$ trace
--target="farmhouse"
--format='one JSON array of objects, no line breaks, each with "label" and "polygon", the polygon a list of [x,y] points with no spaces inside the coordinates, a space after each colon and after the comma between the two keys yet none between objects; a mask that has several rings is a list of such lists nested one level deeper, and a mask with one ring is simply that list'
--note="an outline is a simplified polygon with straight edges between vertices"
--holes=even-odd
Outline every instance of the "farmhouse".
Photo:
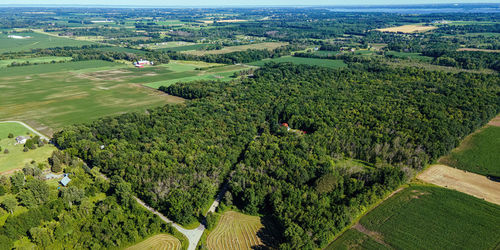
[{"label": "farmhouse", "polygon": [[153,62],[149,62],[151,61],[141,59],[141,60],[138,61],[133,63],[134,66],[139,68],[143,68],[146,65],[153,65]]},{"label": "farmhouse", "polygon": [[16,137],[16,140],[17,144],[25,144],[26,142],[30,137],[28,136],[20,136]]}]

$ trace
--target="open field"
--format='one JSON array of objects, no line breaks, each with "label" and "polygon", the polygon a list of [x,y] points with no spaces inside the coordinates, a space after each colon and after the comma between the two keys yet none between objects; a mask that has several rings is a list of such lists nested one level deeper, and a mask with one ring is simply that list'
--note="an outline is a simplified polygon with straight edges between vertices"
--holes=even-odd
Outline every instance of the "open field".
[{"label": "open field", "polygon": [[118,64],[101,61],[85,61],[77,62],[16,67],[4,72],[4,69],[0,69],[0,100],[2,100],[2,107],[0,107],[0,120],[17,120],[25,122],[46,135],[50,135],[56,130],[64,126],[72,124],[91,121],[100,117],[134,111],[143,111],[147,108],[164,105],[168,103],[180,103],[184,99],[167,95],[162,92],[156,91],[130,81],[136,78],[141,77],[147,78],[158,74],[150,70],[157,69],[167,72],[172,72],[162,67],[152,67],[144,70],[131,68],[123,64]]},{"label": "open field", "polygon": [[170,250],[181,249],[181,242],[176,238],[170,235],[166,234],[159,234],[151,237],[137,244],[130,247],[126,248],[126,250]]},{"label": "open field", "polygon": [[305,64],[309,65],[326,67],[331,68],[339,68],[347,66],[342,60],[319,59],[317,58],[304,58],[300,57],[284,56],[286,57],[282,57],[271,59],[265,59],[263,60],[250,63],[248,64],[251,65],[258,66],[262,66],[270,62],[280,63],[285,62],[290,62],[296,64]]},{"label": "open field", "polygon": [[173,47],[159,48],[159,49],[163,51],[173,51],[177,52],[186,51],[193,51],[201,49],[212,45],[208,44],[188,44],[190,45],[172,46]]},{"label": "open field", "polygon": [[500,129],[499,124],[500,116],[498,116],[489,123],[489,124],[472,134],[466,137],[461,144],[447,155],[439,159],[439,163],[483,175],[500,178]]},{"label": "open field", "polygon": [[395,33],[399,32],[406,33],[417,33],[426,32],[438,28],[434,26],[413,25],[412,25],[403,25],[401,26],[391,27],[379,29],[375,29],[382,32],[390,32]]},{"label": "open field", "polygon": [[403,58],[418,59],[424,61],[429,61],[429,62],[433,59],[432,57],[424,56],[420,53],[415,53],[401,52],[393,51],[384,52],[386,53],[384,54],[387,55],[397,58]]},{"label": "open field", "polygon": [[10,59],[4,60],[0,60],[0,68],[4,68],[11,64],[15,62],[18,63],[23,63],[27,62],[32,63],[49,63],[53,61],[57,62],[61,62],[68,61],[72,59],[71,57],[64,57],[48,56],[46,57],[24,58]]},{"label": "open field", "polygon": [[459,51],[474,51],[487,52],[496,53],[500,53],[500,50],[493,50],[485,49],[469,48],[460,48],[456,50]]},{"label": "open field", "polygon": [[78,46],[94,44],[91,42],[81,41],[65,38],[47,35],[38,33],[31,32],[29,33],[23,33],[9,34],[13,35],[25,37],[29,36],[30,38],[21,39],[9,38],[7,34],[0,34],[0,53],[11,52],[25,51],[33,49],[44,48],[60,47],[67,46]]},{"label": "open field", "polygon": [[471,196],[452,190],[426,185],[414,184],[391,197],[361,219],[359,224],[347,231],[333,242],[327,249],[451,249],[495,249],[500,243],[500,233],[498,229],[500,222],[500,206],[486,202]]},{"label": "open field", "polygon": [[186,51],[182,52],[184,53],[201,56],[202,55],[218,54],[222,54],[240,51],[244,51],[249,49],[264,50],[264,49],[271,50],[282,46],[287,45],[287,43],[279,42],[265,42],[263,43],[252,44],[246,45],[235,46],[223,47],[222,49],[218,50],[194,50]]},{"label": "open field", "polygon": [[[17,123],[0,123],[0,174],[3,173],[9,172],[15,169],[19,169],[25,166],[25,164],[29,163],[34,160],[38,163],[43,163],[48,164],[47,159],[55,149],[54,145],[47,144],[42,147],[26,152],[23,152],[24,145],[16,144],[15,137],[23,135],[24,136],[28,135],[34,136],[34,134],[25,127]],[[9,133],[13,134],[15,138],[8,138]],[[10,152],[7,154],[3,153],[6,148]]]},{"label": "open field", "polygon": [[207,245],[208,249],[249,249],[261,247],[264,247],[263,240],[261,234],[261,232],[264,227],[260,217],[247,215],[232,211],[223,213],[217,225],[207,237]]},{"label": "open field", "polygon": [[456,190],[500,205],[500,182],[493,181],[484,176],[468,172],[443,165],[433,165],[419,175],[417,179],[440,186]]}]

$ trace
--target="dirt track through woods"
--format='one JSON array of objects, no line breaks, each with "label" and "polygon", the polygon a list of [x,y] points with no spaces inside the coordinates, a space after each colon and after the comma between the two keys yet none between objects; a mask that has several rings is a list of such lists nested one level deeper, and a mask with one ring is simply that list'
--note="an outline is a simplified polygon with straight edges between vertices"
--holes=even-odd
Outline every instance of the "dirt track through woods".
[{"label": "dirt track through woods", "polygon": [[500,205],[500,182],[493,181],[484,176],[442,165],[433,165],[419,175],[417,178],[423,181],[447,188],[456,190],[499,205]]}]

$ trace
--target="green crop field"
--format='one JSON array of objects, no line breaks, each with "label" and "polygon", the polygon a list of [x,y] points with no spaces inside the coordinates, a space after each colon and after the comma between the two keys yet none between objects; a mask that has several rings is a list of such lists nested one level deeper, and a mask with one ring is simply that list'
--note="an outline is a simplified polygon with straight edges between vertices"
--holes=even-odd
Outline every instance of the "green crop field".
[{"label": "green crop field", "polygon": [[[456,191],[428,185],[414,184],[391,197],[362,218],[360,222],[363,233],[353,232],[351,228],[330,245],[328,249],[337,249],[356,248],[361,249],[372,248],[379,249],[387,247],[398,249],[496,249],[500,243],[500,232],[498,226],[500,222],[500,206],[496,205]],[[367,239],[368,234],[371,239]]]},{"label": "green crop field", "polygon": [[131,82],[130,79],[154,73],[147,70],[143,71],[121,64],[102,61],[84,61],[80,62],[74,62],[15,67],[0,69],[0,99],[2,103],[0,110],[0,120],[17,120],[26,122],[45,134],[50,135],[56,130],[64,126],[76,123],[87,122],[103,116],[112,115],[134,111],[143,111],[147,108],[163,105],[169,103],[177,103],[182,102],[181,98],[173,97]]},{"label": "green crop field", "polygon": [[[29,163],[34,160],[39,163],[43,163],[48,164],[47,159],[55,148],[53,145],[47,144],[42,147],[26,152],[23,152],[24,145],[16,144],[15,137],[23,135],[24,136],[28,135],[34,136],[34,134],[21,124],[15,123],[0,123],[0,173],[15,169],[19,169],[25,166],[25,164]],[[9,133],[13,134],[15,138],[8,138]],[[9,153],[3,153],[7,149]]]},{"label": "green crop field", "polygon": [[[59,47],[68,46],[78,46],[94,44],[91,42],[83,41],[79,41],[71,39],[53,36],[37,33],[31,32],[29,33],[1,34],[0,35],[0,53],[10,52],[27,51],[32,49],[45,48]],[[25,37],[29,36],[30,38],[21,39],[11,38],[7,37],[10,35],[13,35]]]},{"label": "green crop field", "polygon": [[249,63],[249,65],[259,66],[263,66],[265,63],[272,62],[279,63],[286,62],[290,62],[296,64],[305,64],[309,65],[326,67],[331,68],[339,68],[347,66],[342,60],[319,59],[317,58],[308,58],[296,57],[287,56],[278,58],[270,59],[265,59],[260,61]]},{"label": "green crop field", "polygon": [[0,68],[3,68],[8,66],[15,62],[18,63],[27,63],[25,62],[34,63],[49,63],[53,61],[57,62],[61,62],[68,61],[72,59],[71,57],[65,57],[47,56],[49,57],[45,57],[25,58],[18,58],[14,59],[0,60]]},{"label": "green crop field", "polygon": [[127,250],[133,250],[154,249],[163,249],[168,250],[166,249],[172,250],[181,249],[181,243],[178,239],[173,236],[166,234],[159,234],[151,237],[141,242],[126,249]]},{"label": "green crop field", "polygon": [[136,54],[141,55],[145,54],[146,52],[141,50],[129,48],[114,46],[110,47],[106,47],[98,48],[98,50],[105,51],[117,52],[132,53]]},{"label": "green crop field", "polygon": [[500,177],[500,127],[494,126],[487,126],[476,133],[472,134],[463,141],[459,147],[455,149],[448,155],[439,160],[440,163],[479,174]]},{"label": "green crop field", "polygon": [[214,45],[206,44],[190,44],[192,45],[187,45],[171,47],[163,48],[159,50],[164,51],[177,51],[175,52],[185,51],[198,50],[204,48],[208,46],[212,46]]}]

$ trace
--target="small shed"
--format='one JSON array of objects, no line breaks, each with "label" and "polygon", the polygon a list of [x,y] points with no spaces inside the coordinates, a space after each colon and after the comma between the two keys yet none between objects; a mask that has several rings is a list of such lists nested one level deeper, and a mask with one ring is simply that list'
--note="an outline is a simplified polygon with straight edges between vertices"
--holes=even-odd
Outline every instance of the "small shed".
[{"label": "small shed", "polygon": [[16,137],[16,140],[17,144],[25,144],[26,142],[30,137],[28,136],[20,136]]},{"label": "small shed", "polygon": [[68,174],[64,174],[63,176],[64,176],[62,180],[60,182],[63,186],[67,186],[68,184],[71,180],[68,176]]}]

